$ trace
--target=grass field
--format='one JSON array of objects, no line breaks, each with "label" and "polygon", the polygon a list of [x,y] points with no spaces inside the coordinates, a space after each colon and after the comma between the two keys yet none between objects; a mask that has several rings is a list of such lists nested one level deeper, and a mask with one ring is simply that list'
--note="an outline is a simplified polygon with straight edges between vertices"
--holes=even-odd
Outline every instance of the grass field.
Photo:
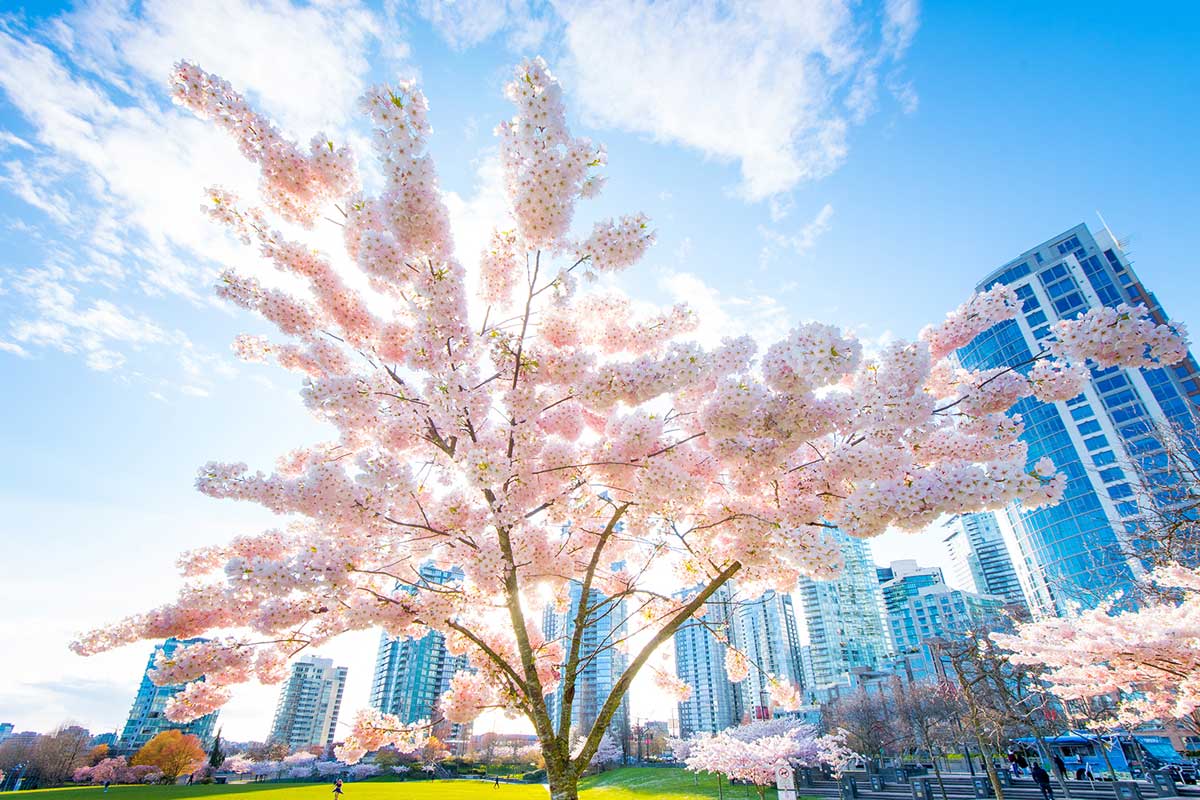
[{"label": "grass field", "polygon": [[[72,787],[22,792],[11,795],[12,799],[45,800],[178,800],[253,795],[253,800],[332,800],[331,783],[268,783],[229,784],[206,784],[187,786],[112,786],[106,794],[98,787]],[[538,784],[502,784],[497,789],[489,782],[463,780],[423,781],[366,780],[344,784],[343,800],[547,800],[546,788]]]},{"label": "grass field", "polygon": [[[268,783],[224,785],[212,784],[187,786],[112,786],[106,794],[98,787],[70,787],[22,792],[11,796],[13,800],[103,800],[192,800],[254,794],[240,800],[333,800],[330,783]],[[681,769],[628,767],[609,771],[583,779],[581,785],[580,800],[699,800],[719,797],[716,777],[696,774]],[[495,789],[490,781],[459,780],[435,781],[375,780],[345,783],[342,800],[547,800],[547,788],[538,784],[502,784]],[[757,792],[750,786],[730,786],[726,783],[723,788],[724,800],[757,800]],[[776,791],[770,788],[765,796],[770,800],[776,800]]]},{"label": "grass field", "polygon": [[[708,774],[700,775],[682,769],[637,767],[627,767],[608,771],[582,779],[580,796],[582,800],[647,800],[651,798],[661,798],[665,800],[696,800],[700,798],[720,798],[716,777]],[[723,785],[723,797],[727,800],[758,800],[757,790],[750,786],[730,786],[726,781]],[[768,800],[775,800],[776,792],[772,787],[765,795]]]}]

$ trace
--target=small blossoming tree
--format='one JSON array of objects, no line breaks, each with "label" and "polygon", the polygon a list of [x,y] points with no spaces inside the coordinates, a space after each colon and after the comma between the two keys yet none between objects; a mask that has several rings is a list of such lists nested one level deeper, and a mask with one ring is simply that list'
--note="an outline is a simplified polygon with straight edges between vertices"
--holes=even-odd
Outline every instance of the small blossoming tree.
[{"label": "small blossoming tree", "polygon": [[838,775],[856,755],[844,746],[844,737],[839,734],[818,736],[814,729],[793,719],[781,718],[728,729],[717,734],[695,737],[683,748],[676,747],[675,752],[686,751],[686,766],[690,771],[719,773],[731,780],[745,780],[755,785],[760,798],[765,797],[765,789],[775,782],[778,767],[829,765]]},{"label": "small blossoming tree", "polygon": [[[621,272],[637,262],[655,238],[648,220],[638,213],[600,222],[576,236],[576,203],[601,189],[605,150],[569,131],[560,86],[541,60],[522,63],[505,89],[516,115],[497,126],[508,201],[471,280],[458,257],[428,144],[427,100],[412,83],[371,89],[363,99],[382,190],[366,193],[352,152],[321,135],[299,148],[220,78],[184,62],[172,76],[176,100],[230,133],[261,171],[261,207],[214,187],[209,193],[210,214],[304,288],[300,295],[272,288],[231,269],[222,274],[218,294],[272,322],[283,338],[240,337],[234,348],[246,360],[270,360],[304,374],[303,401],[337,436],[290,452],[270,472],[216,461],[201,468],[196,484],[206,495],[257,502],[290,519],[282,528],[190,552],[179,562],[187,580],[176,602],[81,637],[75,649],[89,654],[144,638],[212,636],[158,664],[155,681],[187,684],[167,709],[174,720],[198,717],[223,704],[240,681],[279,682],[291,656],[346,632],[379,626],[396,636],[442,632],[452,653],[467,655],[472,669],[455,675],[438,711],[456,723],[495,707],[527,718],[540,739],[553,800],[575,799],[577,778],[593,759],[622,697],[655,650],[732,578],[746,595],[792,588],[799,576],[830,577],[840,565],[830,526],[864,538],[890,527],[918,530],[945,513],[995,508],[1018,499],[1031,506],[1055,501],[1064,486],[1048,459],[1029,465],[1019,422],[1003,413],[1021,398],[1064,399],[1079,392],[1086,363],[1166,363],[1185,353],[1180,330],[1152,324],[1138,308],[1107,309],[1058,326],[1056,344],[1026,364],[979,372],[960,370],[946,357],[989,326],[1016,315],[1016,297],[1003,285],[973,299],[912,342],[896,342],[869,358],[854,337],[827,324],[803,323],[763,352],[746,336],[707,350],[686,338],[703,320],[683,306],[643,314],[623,295],[580,283],[583,276]],[[588,621],[606,613],[583,602],[565,638],[548,638],[539,623],[545,598],[565,612],[573,582],[631,610],[624,638],[604,644],[630,653],[578,750],[572,749],[573,707]],[[363,714],[338,755],[350,763],[385,744],[417,750],[424,732],[385,715]],[[304,243],[303,231],[329,217],[339,224],[345,253],[321,253]],[[419,571],[427,563],[462,577],[432,585]],[[664,580],[696,588],[680,596],[663,590]],[[774,687],[776,703],[795,703],[799,694]],[[552,718],[545,698],[558,689],[563,700]]]}]

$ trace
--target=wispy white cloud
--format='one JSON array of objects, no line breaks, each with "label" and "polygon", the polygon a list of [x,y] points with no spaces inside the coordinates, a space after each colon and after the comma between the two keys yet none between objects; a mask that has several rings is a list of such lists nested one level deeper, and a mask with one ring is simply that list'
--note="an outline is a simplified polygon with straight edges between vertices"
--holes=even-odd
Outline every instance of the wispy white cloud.
[{"label": "wispy white cloud", "polygon": [[0,131],[0,145],[15,147],[25,150],[32,151],[34,148],[30,143],[8,131]]},{"label": "wispy white cloud", "polygon": [[702,344],[709,347],[717,345],[723,338],[747,334],[753,336],[761,348],[781,338],[791,326],[791,312],[778,296],[759,293],[737,295],[719,290],[694,273],[666,268],[659,274],[658,285],[670,298],[672,302],[684,302],[704,321],[694,337]]},{"label": "wispy white cloud", "polygon": [[760,255],[760,263],[764,264],[770,260],[777,251],[783,250],[797,256],[804,255],[814,246],[819,238],[830,229],[834,213],[833,205],[827,203],[821,208],[813,219],[794,232],[786,233],[761,225],[758,230],[765,243]]},{"label": "wispy white cloud", "polygon": [[415,4],[418,11],[455,49],[463,49],[481,43],[503,30],[507,31],[509,48],[524,55],[539,47],[552,26],[552,12],[544,8],[535,9],[536,4],[527,0],[420,0]]},{"label": "wispy white cloud", "polygon": [[2,340],[0,340],[0,352],[5,352],[23,358],[31,358],[30,354],[26,349],[15,343]]},{"label": "wispy white cloud", "polygon": [[[155,344],[190,348],[186,338],[155,323],[162,299],[177,296],[201,305],[212,302],[208,287],[220,266],[257,261],[208,220],[200,210],[203,187],[217,182],[251,198],[256,194],[257,177],[225,135],[170,103],[165,83],[175,60],[189,58],[233,81],[291,135],[303,141],[322,128],[335,138],[351,138],[355,99],[367,82],[371,49],[378,43],[393,57],[404,55],[403,43],[382,44],[379,38],[394,31],[394,20],[383,19],[358,2],[293,4],[287,0],[215,0],[202,4],[149,0],[143,3],[95,0],[33,29],[0,25],[0,96],[29,126],[24,138],[1,131],[0,191],[7,191],[46,213],[44,234],[36,217],[18,221],[33,233],[28,240],[47,242],[42,262],[3,263],[17,291],[5,300],[9,339],[31,354],[40,346],[80,355],[92,369],[118,369],[135,350]],[[121,328],[118,317],[140,326]]]},{"label": "wispy white cloud", "polygon": [[885,0],[884,8],[883,41],[886,48],[896,58],[902,56],[911,44],[919,26],[919,0]]},{"label": "wispy white cloud", "polygon": [[3,164],[3,174],[0,174],[0,185],[7,188],[18,197],[30,205],[44,212],[57,222],[65,224],[70,220],[70,208],[65,198],[53,192],[49,192],[37,186],[22,161],[8,161]]},{"label": "wispy white cloud", "polygon": [[862,120],[873,107],[878,71],[901,54],[916,28],[916,3],[896,2],[881,22],[856,13],[857,5],[836,0],[814,3],[768,0],[746,3],[695,2],[691,0],[579,2],[564,0],[555,5],[565,21],[572,89],[595,121],[692,147],[715,159],[739,162],[742,175],[741,192],[750,199],[761,199],[831,173],[846,157],[849,124]]}]

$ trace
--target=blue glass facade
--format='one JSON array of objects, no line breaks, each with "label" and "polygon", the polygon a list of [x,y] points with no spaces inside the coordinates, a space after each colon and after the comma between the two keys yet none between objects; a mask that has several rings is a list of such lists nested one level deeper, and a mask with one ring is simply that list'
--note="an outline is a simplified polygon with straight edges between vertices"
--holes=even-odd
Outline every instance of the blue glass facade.
[{"label": "blue glass facade", "polygon": [[909,601],[918,595],[921,590],[928,587],[945,585],[944,577],[940,568],[922,568],[913,560],[895,561],[888,567],[878,569],[883,605],[883,618],[887,623],[887,629],[891,653],[905,652],[905,643],[917,637],[917,632],[910,618],[908,627],[901,630],[894,629],[898,615],[906,608]]},{"label": "blue glass facade", "polygon": [[213,738],[218,712],[214,712],[188,723],[172,723],[165,717],[165,708],[168,700],[185,687],[181,685],[155,686],[148,674],[153,668],[158,657],[169,658],[177,649],[208,640],[199,638],[180,640],[172,637],[155,647],[149,658],[127,721],[120,738],[118,748],[121,753],[132,754],[157,735],[165,730],[176,729],[198,737],[204,747],[210,746]]},{"label": "blue glass facade", "polygon": [[[371,689],[370,706],[382,712],[396,715],[404,723],[437,720],[436,705],[439,698],[448,688],[454,673],[468,668],[466,656],[452,656],[448,651],[443,633],[430,631],[418,640],[382,633]],[[469,737],[469,725],[441,723],[434,726],[433,732],[455,752],[464,751]],[[423,579],[434,585],[462,579],[462,571],[445,571],[425,564],[419,571]]]},{"label": "blue glass facade", "polygon": [[[569,587],[570,607],[563,613],[557,613],[552,606],[546,608],[543,618],[543,631],[548,642],[560,640],[566,653],[574,633],[574,620],[583,601],[589,610],[581,639],[580,662],[571,708],[572,726],[583,733],[591,729],[614,686],[629,664],[627,655],[613,645],[625,638],[627,613],[624,599],[612,600],[593,588],[584,601],[582,584],[573,580]],[[627,743],[629,730],[629,698],[625,694],[608,727],[617,742]],[[547,696],[547,706],[552,720],[557,726],[563,701],[564,686],[560,683],[553,693]]]},{"label": "blue glass facade", "polygon": [[851,670],[859,668],[876,669],[887,654],[888,646],[881,615],[882,603],[878,574],[868,541],[852,537],[839,530],[831,530],[826,534],[834,538],[842,554],[844,566],[837,578],[830,580],[801,579],[796,590],[800,602],[809,642],[805,684],[810,694],[829,684],[845,683]]},{"label": "blue glass facade", "polygon": [[[691,698],[679,704],[681,737],[700,732],[714,733],[752,718],[766,718],[777,712],[769,696],[770,680],[774,678],[802,688],[804,679],[797,624],[790,595],[769,591],[754,599],[739,599],[734,585],[726,585],[712,595],[706,605],[703,619],[685,624],[674,634],[676,674],[693,688]],[[726,643],[745,653],[751,665],[749,677],[736,684],[731,683],[725,671]],[[696,589],[678,593],[679,597],[695,596]]]},{"label": "blue glass facade", "polygon": [[[693,688],[689,699],[678,704],[680,736],[686,738],[700,732],[715,733],[740,722],[743,712],[741,695],[728,678],[725,669],[726,644],[721,639],[732,642],[737,638],[730,588],[726,586],[717,590],[706,603],[703,620],[690,621],[679,628],[673,636],[676,675]],[[693,590],[678,593],[680,597],[695,596]]]},{"label": "blue glass facade", "polygon": [[1027,611],[1028,604],[1010,553],[993,513],[986,512],[957,515],[945,523],[944,528],[947,532],[943,539],[951,560],[953,575],[956,585],[978,593],[1004,597],[1007,603],[1019,611]]},{"label": "blue glass facade", "polygon": [[[1092,381],[1082,394],[1068,402],[1042,403],[1031,398],[1020,401],[1011,413],[1022,418],[1030,463],[1047,456],[1068,479],[1064,499],[1056,506],[1029,511],[1014,503],[1005,514],[1018,555],[1016,567],[1032,611],[1036,614],[1062,613],[1071,602],[1089,607],[1111,593],[1128,587],[1141,565],[1127,556],[1138,510],[1134,497],[1140,493],[1129,465],[1137,461],[1148,466],[1161,449],[1153,434],[1155,424],[1192,425],[1189,409],[1200,399],[1200,370],[1190,354],[1185,363],[1169,369],[1144,370],[1112,368],[1092,371]],[[987,369],[1022,362],[1043,349],[1055,321],[1077,317],[1089,308],[1126,302],[1144,304],[1159,323],[1167,318],[1156,298],[1145,290],[1120,246],[1105,230],[1095,236],[1082,224],[1047,241],[994,272],[977,287],[982,290],[1000,282],[1013,286],[1022,304],[1018,319],[997,324],[957,352],[960,362],[969,369]]]}]

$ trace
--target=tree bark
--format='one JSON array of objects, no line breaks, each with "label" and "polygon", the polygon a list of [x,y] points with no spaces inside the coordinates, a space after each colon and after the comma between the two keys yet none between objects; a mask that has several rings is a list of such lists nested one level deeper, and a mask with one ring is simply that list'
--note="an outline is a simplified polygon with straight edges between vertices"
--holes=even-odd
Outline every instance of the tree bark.
[{"label": "tree bark", "polygon": [[549,784],[550,800],[578,800],[578,785],[577,778],[573,777],[561,776],[558,780],[550,779]]}]

